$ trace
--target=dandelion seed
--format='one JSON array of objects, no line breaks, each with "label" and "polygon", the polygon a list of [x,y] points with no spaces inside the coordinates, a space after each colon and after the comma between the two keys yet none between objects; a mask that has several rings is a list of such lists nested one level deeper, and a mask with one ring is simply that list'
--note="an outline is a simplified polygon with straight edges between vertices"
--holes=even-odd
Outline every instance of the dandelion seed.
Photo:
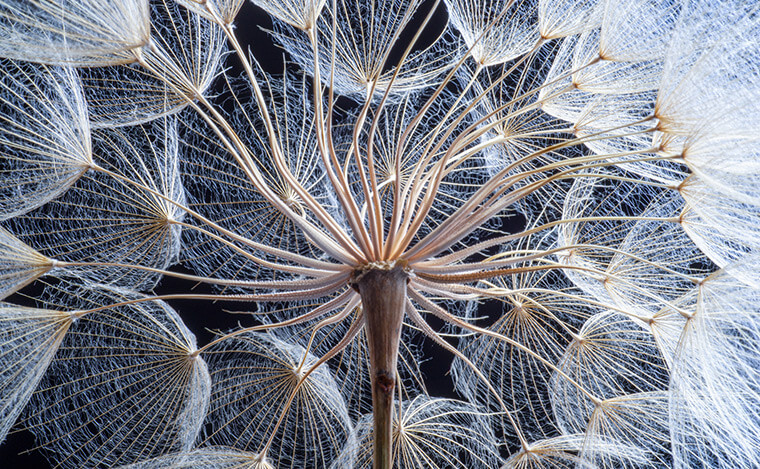
[{"label": "dandelion seed", "polygon": [[5,0],[0,6],[0,34],[4,39],[0,52],[0,56],[15,59],[52,64],[69,63],[78,65],[99,66],[117,63],[128,63],[132,61],[132,50],[143,46],[148,42],[150,33],[148,0],[129,0],[121,2],[105,3],[95,0]]},{"label": "dandelion seed", "polygon": [[[748,0],[486,0],[253,1],[271,18],[270,45],[243,42],[250,6],[241,0],[0,1],[0,298],[0,437],[26,430],[35,436],[35,447],[54,467],[191,468],[571,468],[760,467],[758,290],[758,136],[760,132],[760,7]],[[453,371],[448,390],[440,389],[425,362],[430,354]],[[281,74],[269,73],[271,55],[282,56]]]}]

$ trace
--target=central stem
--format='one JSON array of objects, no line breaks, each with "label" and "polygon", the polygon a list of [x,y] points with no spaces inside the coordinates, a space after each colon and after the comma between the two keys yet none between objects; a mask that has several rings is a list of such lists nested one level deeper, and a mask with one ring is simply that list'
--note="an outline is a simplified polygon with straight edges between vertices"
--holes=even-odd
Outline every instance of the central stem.
[{"label": "central stem", "polygon": [[396,263],[374,263],[356,272],[353,285],[361,297],[369,354],[373,404],[374,436],[374,469],[391,469],[393,465],[392,444],[393,398],[396,384],[397,360],[406,299],[406,287],[409,275],[406,270]]}]

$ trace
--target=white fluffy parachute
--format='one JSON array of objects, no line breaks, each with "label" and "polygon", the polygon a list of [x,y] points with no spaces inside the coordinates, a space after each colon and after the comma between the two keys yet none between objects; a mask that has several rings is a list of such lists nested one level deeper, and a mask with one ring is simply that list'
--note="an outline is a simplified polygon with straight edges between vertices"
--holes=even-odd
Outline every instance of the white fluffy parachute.
[{"label": "white fluffy parachute", "polygon": [[760,465],[760,5],[756,0],[64,0],[0,0],[0,442],[32,434],[34,452],[59,468],[211,469],[757,469]]}]

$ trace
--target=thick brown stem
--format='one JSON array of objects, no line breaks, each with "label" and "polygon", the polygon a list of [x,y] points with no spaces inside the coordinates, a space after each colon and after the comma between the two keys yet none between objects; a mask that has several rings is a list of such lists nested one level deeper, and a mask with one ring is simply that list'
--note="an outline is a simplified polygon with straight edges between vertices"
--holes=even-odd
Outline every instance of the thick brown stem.
[{"label": "thick brown stem", "polygon": [[392,442],[393,400],[396,383],[397,359],[406,298],[407,273],[403,267],[395,263],[391,264],[377,263],[356,272],[353,284],[360,294],[361,298],[370,359],[374,426],[374,469],[391,469],[393,465]]}]

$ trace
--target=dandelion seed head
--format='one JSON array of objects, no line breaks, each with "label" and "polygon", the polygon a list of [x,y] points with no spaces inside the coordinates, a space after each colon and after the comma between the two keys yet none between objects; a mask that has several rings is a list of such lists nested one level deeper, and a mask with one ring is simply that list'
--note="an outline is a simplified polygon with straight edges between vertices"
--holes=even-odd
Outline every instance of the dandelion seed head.
[{"label": "dandelion seed head", "polygon": [[[403,0],[399,1],[135,0],[105,3],[88,0],[0,0],[0,298],[0,439],[25,431],[35,436],[34,449],[56,467],[187,468],[506,468],[561,467],[608,468],[758,467],[758,261],[759,9],[747,0]],[[266,31],[248,43],[257,12]]]}]

